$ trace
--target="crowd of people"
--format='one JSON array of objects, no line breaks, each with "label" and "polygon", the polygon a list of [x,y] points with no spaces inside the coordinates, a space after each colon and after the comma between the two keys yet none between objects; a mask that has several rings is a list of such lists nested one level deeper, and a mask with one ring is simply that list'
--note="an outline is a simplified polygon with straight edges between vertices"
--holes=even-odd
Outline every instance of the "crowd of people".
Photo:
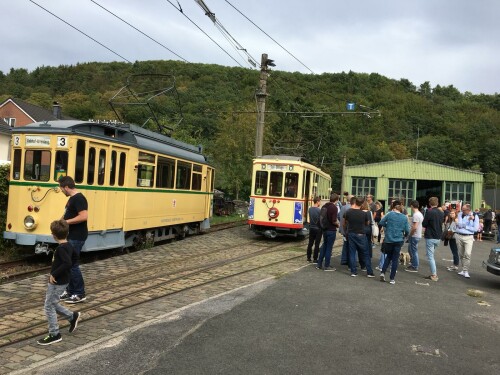
[{"label": "crowd of people", "polygon": [[[401,200],[393,200],[386,213],[381,203],[373,200],[373,196],[348,196],[346,203],[340,204],[338,194],[334,193],[330,195],[330,201],[321,208],[320,198],[314,198],[314,205],[309,208],[310,226],[310,235],[306,253],[308,262],[312,262],[318,270],[331,271],[337,270],[331,264],[332,250],[338,231],[342,235],[343,243],[340,265],[349,267],[351,277],[358,277],[358,268],[370,278],[376,277],[372,268],[373,248],[380,245],[380,256],[378,266],[374,269],[380,271],[380,281],[386,282],[386,273],[389,272],[389,284],[395,284],[396,273],[401,259],[409,257],[409,264],[403,269],[408,272],[419,272],[419,263],[418,245],[421,239],[425,240],[425,252],[429,265],[429,275],[425,278],[436,283],[439,279],[435,259],[435,253],[442,241],[444,246],[449,246],[453,257],[453,264],[446,269],[470,280],[470,265],[475,235],[478,241],[482,241],[482,234],[487,229],[491,233],[493,218],[500,225],[500,213],[495,214],[490,210],[480,219],[479,215],[471,209],[471,204],[465,204],[458,210],[448,203],[439,206],[437,197],[429,198],[427,207],[422,210],[418,201],[414,200],[410,202],[411,213],[409,216]],[[402,248],[407,243],[407,253],[402,253]],[[500,233],[496,242],[500,244]]]}]

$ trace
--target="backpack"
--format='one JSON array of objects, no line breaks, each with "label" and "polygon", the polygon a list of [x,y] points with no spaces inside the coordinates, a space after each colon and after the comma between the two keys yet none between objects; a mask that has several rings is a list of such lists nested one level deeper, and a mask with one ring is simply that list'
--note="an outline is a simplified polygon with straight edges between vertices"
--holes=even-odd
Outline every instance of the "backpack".
[{"label": "backpack", "polygon": [[330,225],[330,221],[329,221],[327,213],[328,208],[326,204],[321,207],[319,221],[319,225],[322,230],[327,230]]}]

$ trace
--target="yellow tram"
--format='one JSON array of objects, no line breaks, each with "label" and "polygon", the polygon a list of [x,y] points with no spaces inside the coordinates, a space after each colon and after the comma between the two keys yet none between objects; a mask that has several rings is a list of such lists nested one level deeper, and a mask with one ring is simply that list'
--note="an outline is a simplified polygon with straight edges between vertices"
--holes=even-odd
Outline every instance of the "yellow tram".
[{"label": "yellow tram", "polygon": [[308,208],[313,204],[313,200],[316,195],[326,202],[329,198],[331,191],[331,177],[320,169],[300,157],[281,155],[269,155],[254,159],[252,175],[252,186],[248,217],[248,223],[253,231],[269,238],[274,238],[278,235],[302,236],[307,234]]},{"label": "yellow tram", "polygon": [[51,222],[62,217],[67,199],[58,187],[58,179],[66,174],[73,177],[79,190],[83,193],[88,201],[88,224],[89,236],[82,251],[91,251],[130,246],[147,239],[157,241],[176,238],[208,229],[212,210],[214,179],[214,170],[207,162],[200,147],[187,144],[131,124],[104,123],[69,120],[47,121],[12,129],[12,155],[6,227],[3,237],[20,245],[34,247],[35,253],[48,253],[55,242],[51,235],[49,227]]}]

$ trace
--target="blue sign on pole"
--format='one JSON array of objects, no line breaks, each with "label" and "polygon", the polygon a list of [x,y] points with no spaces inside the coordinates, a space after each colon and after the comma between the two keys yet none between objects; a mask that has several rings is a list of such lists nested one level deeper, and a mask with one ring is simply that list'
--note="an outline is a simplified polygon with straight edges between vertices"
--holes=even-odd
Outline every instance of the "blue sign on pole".
[{"label": "blue sign on pole", "polygon": [[348,102],[346,105],[346,109],[349,111],[354,111],[355,109],[355,103],[351,102]]}]

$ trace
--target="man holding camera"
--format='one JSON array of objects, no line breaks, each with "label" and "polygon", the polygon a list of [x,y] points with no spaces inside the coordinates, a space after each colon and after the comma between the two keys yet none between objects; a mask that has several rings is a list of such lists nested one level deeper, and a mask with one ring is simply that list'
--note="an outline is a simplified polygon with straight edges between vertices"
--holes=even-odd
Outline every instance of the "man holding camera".
[{"label": "man holding camera", "polygon": [[470,278],[469,272],[470,262],[474,238],[474,233],[478,231],[479,227],[479,217],[472,212],[470,204],[464,204],[462,207],[462,211],[458,215],[458,219],[455,233],[455,237],[462,266],[462,271],[458,273],[460,275],[466,278]]}]

